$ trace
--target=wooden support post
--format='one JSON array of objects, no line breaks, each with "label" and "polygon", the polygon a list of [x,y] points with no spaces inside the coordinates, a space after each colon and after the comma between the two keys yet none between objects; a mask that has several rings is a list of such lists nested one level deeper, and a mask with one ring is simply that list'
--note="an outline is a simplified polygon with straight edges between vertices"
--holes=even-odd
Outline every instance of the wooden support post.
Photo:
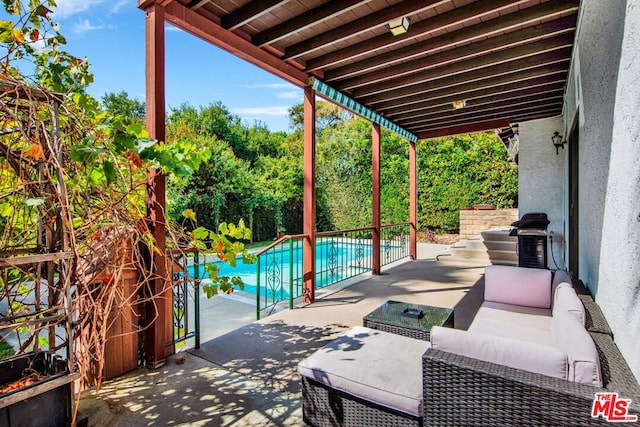
[{"label": "wooden support post", "polygon": [[304,87],[304,170],[303,233],[308,236],[304,243],[303,275],[304,279],[303,292],[303,301],[306,303],[312,303],[315,299],[315,222],[316,211],[315,171],[315,92],[310,86]]},{"label": "wooden support post", "polygon": [[381,271],[381,250],[380,246],[381,238],[380,199],[380,163],[381,141],[381,130],[380,125],[376,123],[372,123],[372,221],[373,231],[372,235],[373,257],[372,274],[379,275]]},{"label": "wooden support post", "polygon": [[[154,238],[157,251],[153,251],[150,255],[151,262],[149,267],[153,274],[150,286],[151,299],[146,308],[147,327],[145,334],[146,363],[148,367],[155,368],[163,365],[166,357],[174,352],[174,346],[166,346],[172,339],[172,292],[166,266],[166,247],[165,198],[166,184],[165,177],[161,170],[149,170],[147,176],[147,224]],[[165,58],[164,9],[158,5],[152,5],[146,10],[146,103],[147,111],[146,123],[150,138],[165,141]]]},{"label": "wooden support post", "polygon": [[417,166],[416,147],[416,143],[410,141],[409,148],[409,180],[410,190],[409,194],[410,198],[409,210],[410,224],[410,248],[409,246],[410,258],[414,261],[417,257]]}]

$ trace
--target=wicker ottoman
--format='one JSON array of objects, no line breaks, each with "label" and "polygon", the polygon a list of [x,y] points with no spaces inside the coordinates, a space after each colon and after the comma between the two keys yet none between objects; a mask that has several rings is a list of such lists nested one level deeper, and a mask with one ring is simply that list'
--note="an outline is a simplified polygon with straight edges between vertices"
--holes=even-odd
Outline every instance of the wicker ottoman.
[{"label": "wicker ottoman", "polygon": [[358,326],[351,329],[300,363],[298,368],[303,384],[303,414],[306,423],[316,426],[410,425],[415,426],[422,425],[423,410],[422,383],[422,356],[429,346],[428,342]]}]

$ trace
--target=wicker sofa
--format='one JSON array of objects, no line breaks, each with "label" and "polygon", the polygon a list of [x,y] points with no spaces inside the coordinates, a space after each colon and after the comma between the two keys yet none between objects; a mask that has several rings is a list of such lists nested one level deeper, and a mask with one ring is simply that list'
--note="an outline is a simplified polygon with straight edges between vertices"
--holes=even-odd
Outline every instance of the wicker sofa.
[{"label": "wicker sofa", "polygon": [[[582,286],[572,283],[562,271],[552,279],[549,274],[549,316],[553,309],[571,312],[572,316],[583,316],[584,327],[595,345],[598,368],[594,373],[592,365],[579,366],[584,362],[582,353],[574,361],[567,355],[567,365],[574,364],[573,372],[567,367],[564,375],[572,375],[570,381],[553,372],[538,373],[539,367],[529,368],[526,355],[502,363],[495,342],[505,340],[512,346],[520,345],[509,340],[520,331],[507,326],[499,331],[503,336],[489,339],[489,357],[473,356],[474,346],[458,348],[456,343],[448,350],[447,338],[459,336],[463,342],[469,334],[481,335],[492,330],[486,327],[509,312],[487,317],[487,309],[505,308],[508,312],[510,303],[490,301],[495,298],[494,275],[502,272],[489,267],[486,276],[485,300],[479,308],[468,331],[447,331],[434,328],[432,335],[433,344],[360,327],[356,327],[301,363],[299,367],[303,386],[303,412],[306,423],[319,426],[404,425],[463,425],[467,426],[508,425],[582,426],[607,424],[603,417],[591,418],[591,412],[595,393],[613,391],[630,400],[629,415],[640,415],[640,388],[613,341],[613,335],[599,309]],[[570,287],[582,306],[557,304],[555,296],[558,289]],[[511,298],[530,297],[516,285]],[[535,352],[534,360],[547,355]],[[509,274],[526,272],[522,270],[512,270]],[[519,285],[531,286],[524,280]],[[553,368],[553,349],[550,357]]]}]

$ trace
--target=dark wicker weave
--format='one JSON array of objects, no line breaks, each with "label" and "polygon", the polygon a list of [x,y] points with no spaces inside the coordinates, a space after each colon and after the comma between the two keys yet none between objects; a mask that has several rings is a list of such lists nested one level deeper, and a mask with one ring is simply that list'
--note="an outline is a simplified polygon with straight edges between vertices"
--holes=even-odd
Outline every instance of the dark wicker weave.
[{"label": "dark wicker weave", "polygon": [[613,333],[608,324],[602,312],[591,296],[586,288],[581,282],[574,283],[574,287],[578,293],[580,299],[585,307],[586,315],[586,329],[590,332],[594,332],[606,334],[613,337]]},{"label": "dark wicker weave", "polygon": [[[604,425],[608,423],[600,417],[595,419],[590,416],[595,392],[609,391],[528,372],[436,350],[428,349],[423,358],[425,425],[444,426],[448,425],[485,426],[581,426]],[[633,396],[621,391],[621,398],[632,398],[632,406],[629,414],[640,414],[639,396]]]},{"label": "dark wicker weave", "polygon": [[303,415],[305,423],[316,427],[333,426],[351,426],[355,427],[366,426],[405,426],[418,427],[422,426],[422,419],[383,407],[330,388],[306,377],[302,377]]},{"label": "dark wicker weave", "polygon": [[399,335],[406,336],[412,338],[426,341],[430,341],[430,331],[419,330],[406,328],[398,326],[394,326],[372,321],[363,320],[363,326],[370,328]]}]

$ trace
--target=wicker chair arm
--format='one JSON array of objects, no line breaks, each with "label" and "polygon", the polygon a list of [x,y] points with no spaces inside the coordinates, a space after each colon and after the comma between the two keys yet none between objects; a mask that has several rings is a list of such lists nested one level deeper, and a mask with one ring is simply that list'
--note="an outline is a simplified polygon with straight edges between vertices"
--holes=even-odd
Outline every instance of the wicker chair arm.
[{"label": "wicker chair arm", "polygon": [[[607,390],[567,381],[470,358],[438,350],[429,349],[423,356],[424,418],[424,424],[438,426],[444,425],[487,426],[525,425],[532,426],[587,426],[608,424],[603,418],[592,418],[591,413],[595,392],[607,392]],[[640,414],[640,407],[637,400],[633,400],[629,414]]]}]

